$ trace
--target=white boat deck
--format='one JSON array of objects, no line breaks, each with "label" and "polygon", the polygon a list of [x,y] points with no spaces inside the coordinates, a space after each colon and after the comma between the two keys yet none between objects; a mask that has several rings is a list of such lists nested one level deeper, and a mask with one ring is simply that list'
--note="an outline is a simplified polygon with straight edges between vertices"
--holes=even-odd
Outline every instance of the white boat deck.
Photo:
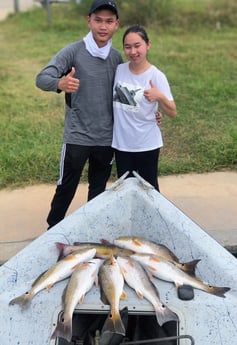
[{"label": "white boat deck", "polygon": [[[138,236],[161,243],[169,247],[182,262],[200,259],[196,273],[202,280],[216,286],[226,286],[232,289],[226,293],[226,298],[217,297],[195,289],[195,298],[189,302],[178,299],[176,289],[172,283],[157,281],[161,298],[179,317],[179,335],[188,334],[193,337],[196,345],[229,345],[235,343],[237,335],[237,272],[236,259],[225,249],[171,203],[148,184],[143,184],[139,179],[130,178],[123,181],[117,181],[111,188],[80,208],[49,231],[43,234],[6,263],[0,269],[0,345],[29,345],[55,345],[55,340],[50,342],[50,337],[55,326],[55,321],[61,309],[61,295],[66,285],[65,281],[57,284],[48,292],[42,291],[34,298],[29,308],[23,311],[17,306],[8,306],[9,300],[27,291],[37,276],[55,263],[58,255],[55,242],[71,243],[78,241],[99,242],[102,237],[110,241],[119,236]],[[152,312],[151,305],[145,300],[138,300],[134,292],[128,289],[127,294],[127,299],[121,302],[121,308],[128,306],[129,311],[146,312]],[[100,302],[99,288],[94,287],[86,296],[84,303],[77,310],[91,310],[99,312],[108,308]],[[191,344],[184,340],[182,344]]]}]

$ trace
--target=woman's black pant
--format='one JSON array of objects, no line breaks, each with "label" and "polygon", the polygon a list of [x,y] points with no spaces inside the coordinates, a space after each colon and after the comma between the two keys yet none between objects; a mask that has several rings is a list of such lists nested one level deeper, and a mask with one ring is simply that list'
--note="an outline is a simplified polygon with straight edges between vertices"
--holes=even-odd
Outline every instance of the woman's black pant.
[{"label": "woman's black pant", "polygon": [[117,173],[117,177],[121,177],[125,172],[129,171],[129,175],[126,177],[134,177],[131,171],[136,171],[140,176],[152,185],[159,191],[158,178],[158,163],[160,150],[159,148],[154,150],[141,152],[130,152],[120,151],[115,148],[115,157]]}]

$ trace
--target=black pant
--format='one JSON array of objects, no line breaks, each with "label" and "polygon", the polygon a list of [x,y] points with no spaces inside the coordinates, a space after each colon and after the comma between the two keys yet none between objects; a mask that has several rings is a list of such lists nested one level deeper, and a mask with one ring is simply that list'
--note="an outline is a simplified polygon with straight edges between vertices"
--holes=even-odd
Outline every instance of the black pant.
[{"label": "black pant", "polygon": [[131,171],[136,171],[140,176],[152,185],[159,191],[158,178],[158,164],[160,149],[155,149],[155,150],[140,152],[127,152],[115,150],[115,156],[117,172],[117,176],[120,177],[126,172],[128,171],[131,173],[126,177],[134,177]]},{"label": "black pant", "polygon": [[47,218],[49,228],[55,225],[63,219],[68,209],[77,189],[83,169],[87,160],[89,161],[88,170],[88,181],[89,185],[88,194],[88,201],[104,191],[106,187],[106,185],[111,173],[113,154],[113,150],[111,147],[97,146],[86,146],[67,144],[63,146],[61,157],[60,170],[60,176],[54,197],[51,203],[51,209]]}]

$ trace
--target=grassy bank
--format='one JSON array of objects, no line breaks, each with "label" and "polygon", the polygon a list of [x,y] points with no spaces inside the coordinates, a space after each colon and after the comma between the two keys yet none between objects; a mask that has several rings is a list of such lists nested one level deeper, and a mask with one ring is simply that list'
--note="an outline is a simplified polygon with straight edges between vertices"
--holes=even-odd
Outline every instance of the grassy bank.
[{"label": "grassy bank", "polygon": [[[161,152],[160,175],[194,172],[207,172],[225,169],[235,169],[237,161],[237,100],[236,96],[237,84],[237,28],[224,26],[218,31],[215,26],[201,27],[189,30],[173,26],[165,29],[154,25],[148,30],[153,44],[150,54],[150,60],[167,74],[177,104],[178,116],[174,120],[163,118],[162,131],[165,145]],[[84,17],[80,17],[73,6],[61,5],[52,6],[52,26],[48,27],[46,10],[38,9],[15,16],[11,16],[5,21],[0,23],[0,44],[1,48],[0,61],[0,115],[1,119],[0,134],[1,138],[0,155],[0,188],[43,182],[50,183],[57,179],[63,129],[64,109],[64,96],[43,92],[35,87],[35,76],[54,54],[65,45],[81,38],[88,32]],[[121,38],[124,31],[122,27],[113,40],[114,47],[121,50]],[[112,178],[116,177],[114,168]]]}]

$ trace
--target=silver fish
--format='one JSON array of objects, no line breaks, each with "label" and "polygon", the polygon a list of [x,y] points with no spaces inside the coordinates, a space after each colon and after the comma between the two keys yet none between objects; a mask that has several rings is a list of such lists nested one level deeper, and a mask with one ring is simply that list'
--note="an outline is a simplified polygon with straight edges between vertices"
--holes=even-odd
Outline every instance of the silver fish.
[{"label": "silver fish", "polygon": [[169,321],[178,321],[177,315],[161,302],[157,288],[153,284],[150,280],[146,272],[143,268],[138,261],[133,260],[132,258],[118,257],[117,259],[118,263],[121,268],[125,281],[130,287],[134,289],[139,298],[145,297],[153,306],[156,314],[157,321],[160,326]]},{"label": "silver fish", "polygon": [[175,284],[176,288],[183,285],[188,285],[192,287],[206,292],[220,297],[225,297],[225,293],[231,289],[227,287],[217,287],[209,285],[205,283],[198,278],[183,271],[171,262],[165,260],[161,257],[155,255],[147,254],[135,254],[131,256],[133,258],[142,264],[145,269],[148,270],[151,275],[162,280],[172,282]]},{"label": "silver fish", "polygon": [[119,308],[120,298],[127,298],[123,291],[124,283],[124,279],[119,266],[116,259],[112,256],[111,258],[106,260],[100,268],[99,273],[99,282],[101,289],[101,300],[106,304],[110,304],[110,311],[101,332],[110,332],[125,335],[125,328],[121,319]]},{"label": "silver fish", "polygon": [[94,257],[96,251],[93,247],[92,249],[83,250],[79,250],[59,261],[45,272],[38,277],[32,285],[32,288],[27,292],[15,298],[9,302],[9,306],[10,305],[18,304],[22,306],[27,306],[31,301],[35,295],[39,292],[44,289],[48,290],[57,282],[69,277],[73,272],[78,264],[81,262],[89,260]]},{"label": "silver fish", "polygon": [[131,250],[137,253],[142,253],[158,255],[159,256],[174,263],[178,267],[184,271],[194,274],[197,263],[201,260],[195,260],[185,263],[181,263],[175,255],[169,248],[164,245],[151,241],[145,239],[141,237],[136,237],[122,236],[114,240],[114,244],[122,248]]},{"label": "silver fish", "polygon": [[66,288],[65,293],[63,297],[63,303],[64,307],[62,319],[58,321],[57,326],[52,335],[50,339],[55,339],[56,337],[60,337],[65,339],[70,343],[72,336],[72,320],[73,312],[75,308],[78,303],[83,303],[84,297],[87,292],[91,289],[94,283],[98,286],[98,272],[99,268],[104,261],[100,259],[92,259],[78,265],[78,266],[73,273]]}]

